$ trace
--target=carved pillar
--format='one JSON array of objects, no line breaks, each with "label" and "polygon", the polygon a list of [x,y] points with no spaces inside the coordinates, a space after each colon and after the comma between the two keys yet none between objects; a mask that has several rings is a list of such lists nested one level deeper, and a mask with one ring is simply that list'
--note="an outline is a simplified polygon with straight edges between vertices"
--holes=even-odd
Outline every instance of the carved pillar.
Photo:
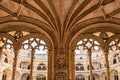
[{"label": "carved pillar", "polygon": [[16,73],[17,63],[19,51],[19,49],[15,49],[14,52],[15,55],[14,56],[13,69],[12,76],[12,80],[15,80]]},{"label": "carved pillar", "polygon": [[68,76],[69,76],[68,72],[69,68],[69,59],[68,55],[69,57],[68,52],[70,50],[66,50],[62,48],[61,48],[57,50],[58,52],[55,56],[56,60],[55,61],[56,70],[55,68],[55,79],[53,80],[68,80]]},{"label": "carved pillar", "polygon": [[[48,75],[47,80],[54,80],[54,73],[53,75],[54,71],[54,59],[53,50],[48,50]],[[52,73],[52,74],[51,75],[51,73]]]},{"label": "carved pillar", "polygon": [[75,55],[74,50],[71,50],[70,48],[69,61],[69,80],[75,80]]},{"label": "carved pillar", "polygon": [[88,54],[89,62],[89,66],[90,76],[90,80],[94,80],[91,78],[93,78],[92,71],[92,65],[91,54],[92,54],[91,50],[88,50]]},{"label": "carved pillar", "polygon": [[33,66],[34,58],[35,51],[36,50],[32,49],[31,54],[31,58],[30,71],[30,80],[33,80],[33,74],[34,64]]},{"label": "carved pillar", "polygon": [[105,62],[106,72],[106,76],[107,80],[110,80],[110,72],[109,69],[110,71],[109,67],[108,54],[109,52],[108,51],[104,51],[105,57]]}]

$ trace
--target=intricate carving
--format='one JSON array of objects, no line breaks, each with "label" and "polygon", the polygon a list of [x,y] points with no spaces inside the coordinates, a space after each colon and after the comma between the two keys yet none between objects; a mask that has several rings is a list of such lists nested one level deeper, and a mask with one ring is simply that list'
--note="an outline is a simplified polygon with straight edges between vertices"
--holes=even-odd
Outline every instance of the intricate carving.
[{"label": "intricate carving", "polygon": [[57,58],[58,58],[58,59],[57,63],[59,68],[61,68],[65,67],[65,54],[59,54]]},{"label": "intricate carving", "polygon": [[23,35],[22,31],[17,31],[14,33],[14,37],[17,41],[18,40],[22,37],[23,37]]},{"label": "intricate carving", "polygon": [[92,50],[98,51],[102,48],[100,48],[100,43],[99,43],[95,40],[90,38],[86,38],[82,40],[80,40],[77,44],[76,50],[77,49],[78,50],[82,49],[85,50],[83,49]]},{"label": "intricate carving", "polygon": [[111,42],[109,45],[109,49],[113,51],[118,50],[120,50],[120,39],[119,38],[112,41]]},{"label": "intricate carving", "polygon": [[8,49],[9,49],[13,48],[13,42],[9,39],[5,37],[0,37],[0,46],[3,50],[3,48]]},{"label": "intricate carving", "polygon": [[66,57],[64,53],[64,51],[65,50],[61,49],[60,48],[59,53],[57,56],[57,65],[59,66],[56,66],[60,69],[65,68],[66,64]]},{"label": "intricate carving", "polygon": [[43,51],[47,49],[46,44],[44,41],[38,38],[33,38],[35,37],[31,38],[30,38],[24,41],[22,45],[22,48],[25,49],[35,49],[42,50]]},{"label": "intricate carving", "polygon": [[57,80],[68,80],[66,78],[66,74],[62,72],[61,72],[57,74],[56,79]]},{"label": "intricate carving", "polygon": [[101,38],[104,40],[107,40],[109,37],[107,33],[105,32],[101,32],[99,36]]}]

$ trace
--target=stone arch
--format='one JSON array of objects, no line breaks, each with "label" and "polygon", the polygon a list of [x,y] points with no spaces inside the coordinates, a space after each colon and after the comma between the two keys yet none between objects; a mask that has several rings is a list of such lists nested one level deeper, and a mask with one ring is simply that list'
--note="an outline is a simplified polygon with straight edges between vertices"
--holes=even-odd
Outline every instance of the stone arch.
[{"label": "stone arch", "polygon": [[6,75],[6,80],[11,80],[12,76],[12,70],[8,68],[5,68],[3,71],[3,73],[7,74]]},{"label": "stone arch", "polygon": [[[98,74],[94,73],[93,76],[93,80],[100,80],[100,76]],[[90,75],[88,75],[88,80],[90,80]]]},{"label": "stone arch", "polygon": [[107,43],[108,46],[113,40],[118,39],[120,38],[120,34],[117,34],[112,36],[107,40],[106,44]]},{"label": "stone arch", "polygon": [[40,63],[39,65],[38,63],[37,70],[46,70],[47,68],[46,64],[42,63]]},{"label": "stone arch", "polygon": [[64,72],[61,72],[56,75],[56,80],[67,80],[66,75]]},{"label": "stone arch", "polygon": [[[100,66],[101,62],[99,61],[96,61],[92,62],[94,70],[99,70],[100,68]],[[94,65],[95,64],[97,65]]]},{"label": "stone arch", "polygon": [[80,80],[78,79],[82,80],[85,80],[85,75],[81,74],[79,74],[75,76],[77,78],[74,80]]},{"label": "stone arch", "polygon": [[[17,21],[11,20],[11,17],[10,16],[2,18],[6,20],[1,20],[0,23],[0,30],[1,28],[0,32],[6,32],[20,30],[31,32],[33,34],[37,34],[36,36],[41,37],[46,43],[50,54],[48,54],[49,58],[49,62],[48,63],[53,61],[53,58],[50,57],[54,55],[53,48],[56,44],[57,47],[57,45],[56,41],[54,37],[56,37],[52,34],[50,33],[52,33],[50,29],[49,31],[49,25],[41,22],[42,21],[37,21],[34,19],[33,19],[26,17],[20,17],[19,20],[20,18],[19,22]],[[21,41],[17,41],[15,47],[18,50],[20,47],[21,46],[19,42],[21,42]],[[47,66],[50,66],[48,67],[52,69],[49,71],[53,71],[54,69],[55,68],[51,66],[54,64],[50,64]],[[27,37],[28,36],[27,34],[24,38],[24,41],[26,36]],[[49,75],[53,75],[51,74],[49,73]],[[50,76],[48,77],[52,77],[54,76]],[[29,35],[29,37],[30,36],[32,35]],[[37,35],[39,34],[41,35]],[[37,23],[34,23],[35,22]],[[21,39],[22,40],[23,38]]]},{"label": "stone arch", "polygon": [[[2,29],[5,30],[9,29],[9,31],[14,30],[18,30],[18,27],[19,27],[19,30],[22,30],[30,32],[32,31],[34,33],[39,33],[44,34],[44,37],[45,35],[48,39],[49,37],[49,39],[52,43],[53,46],[53,44],[57,46],[57,45],[56,41],[54,37],[56,36],[50,33],[52,33],[50,29],[49,30],[49,25],[40,21],[38,21],[34,19],[29,17],[30,18],[23,16],[25,17],[21,16],[20,17],[20,21],[19,22],[12,20],[10,20],[11,18],[9,15],[8,18],[4,17],[5,18],[2,18],[6,20],[4,21],[1,20],[0,25],[2,31]],[[21,27],[18,26],[23,26]],[[7,28],[10,27],[12,28]]]},{"label": "stone arch", "polygon": [[[109,47],[109,52],[115,53],[115,54],[111,54],[112,58],[113,61],[114,56],[117,54],[120,55],[118,51],[119,49],[120,51],[119,47],[120,47],[119,45],[120,41],[119,42],[120,38],[120,34],[118,34],[111,36],[108,40],[107,42],[106,42]],[[119,58],[117,62],[119,62],[120,60],[120,58]],[[116,64],[116,60],[114,60],[115,62]],[[114,51],[115,50],[117,51]]]},{"label": "stone arch", "polygon": [[101,76],[103,80],[104,80],[108,79],[106,77],[106,72],[102,72],[101,75],[103,76]]},{"label": "stone arch", "polygon": [[43,74],[37,74],[36,76],[36,80],[40,80],[38,79],[43,80],[47,80],[47,77]]},{"label": "stone arch", "polygon": [[[0,37],[7,38],[4,40],[8,40],[7,39],[11,41],[12,42],[7,42],[5,43],[3,42],[4,45],[0,47],[2,47],[2,49],[6,46],[8,45],[6,45],[7,43],[12,45],[14,50],[16,47],[17,49],[17,43],[13,36],[9,35],[10,34],[0,33]],[[8,56],[9,56],[9,55],[8,54]]]},{"label": "stone arch", "polygon": [[107,26],[110,27],[106,29],[108,30],[111,26],[112,30],[115,29],[117,30],[117,31],[114,32],[117,32],[118,30],[119,29],[120,29],[120,28],[119,24],[120,26],[119,22],[120,20],[116,18],[111,18],[108,20],[106,20],[102,17],[96,17],[98,18],[94,18],[88,19],[86,20],[76,24],[77,25],[71,26],[74,28],[71,28],[71,29],[66,37],[67,37],[67,39],[65,43],[66,43],[67,46],[68,44],[67,48],[71,42],[72,41],[78,36],[82,34],[84,34],[82,33],[88,30],[91,31],[89,30],[95,29],[99,27],[105,28],[103,27]]},{"label": "stone arch", "polygon": [[[111,77],[112,80],[116,80],[115,77],[119,78],[117,77],[119,77],[117,69],[113,69],[110,71]],[[118,78],[118,80],[119,80],[119,79]]]},{"label": "stone arch", "polygon": [[97,74],[93,74],[93,76],[95,79],[96,80],[100,80],[100,76]]},{"label": "stone arch", "polygon": [[116,54],[112,54],[112,59],[111,57],[112,61],[112,64],[116,64],[116,63],[120,62],[120,54],[118,53],[114,53]]},{"label": "stone arch", "polygon": [[[119,29],[119,24],[120,26],[119,22],[120,20],[116,18],[111,18],[108,20],[109,19],[105,20],[105,19],[101,17],[96,17],[98,18],[94,18],[88,19],[79,23],[78,23],[72,27],[76,27],[73,29],[75,33],[77,33],[82,34],[83,32],[88,30],[91,29],[99,27],[103,27],[104,29],[105,26],[109,26],[109,28],[114,28],[115,30],[115,28],[118,29]],[[98,26],[98,24],[99,24],[99,25]],[[101,26],[101,24],[102,24],[102,25]],[[116,26],[117,27],[115,27],[115,26]],[[71,31],[72,31],[72,30],[71,29]],[[113,27],[113,26],[114,26],[114,27]]]},{"label": "stone arch", "polygon": [[75,66],[76,66],[76,70],[80,71],[84,71],[84,65],[81,63],[76,63]]},{"label": "stone arch", "polygon": [[21,68],[24,69],[28,69],[28,67],[30,64],[30,62],[28,61],[21,61],[20,64],[21,64]]},{"label": "stone arch", "polygon": [[21,80],[27,80],[27,78],[31,75],[28,73],[23,73],[21,77]]},{"label": "stone arch", "polygon": [[[75,49],[76,49],[76,45],[79,41],[83,39],[88,38],[95,40],[99,43],[101,48],[103,51],[107,51],[108,49],[108,47],[101,38],[98,37],[91,34],[83,34],[78,36],[72,41],[71,42],[70,46],[69,44],[70,49],[72,52],[73,54]],[[75,60],[74,57],[76,55],[70,54],[69,54],[72,58],[70,61],[70,63],[73,63],[68,65],[72,66],[72,69],[74,69],[74,64],[75,66],[74,61]],[[74,79],[75,74],[74,76],[75,72],[73,70],[69,73],[72,74],[72,75]],[[105,54],[103,53],[104,58],[105,56]]]},{"label": "stone arch", "polygon": [[42,34],[32,33],[34,34],[30,34],[26,35],[23,37],[18,41],[20,47],[21,45],[22,47],[22,43],[26,40],[30,38],[39,38],[44,41],[45,41],[46,45],[49,51],[50,48],[50,51],[53,47],[53,45],[52,45],[50,40]]},{"label": "stone arch", "polygon": [[20,76],[21,78],[20,74],[20,73],[21,72],[17,71],[16,72],[15,80],[20,80]]},{"label": "stone arch", "polygon": [[50,57],[54,55],[54,53],[51,53],[51,51],[53,48],[52,42],[45,36],[42,34],[32,33],[34,34],[30,34],[26,35],[19,40],[18,39],[19,46],[22,46],[22,43],[26,40],[32,38],[39,38],[39,39],[44,41],[46,44],[46,45],[48,52],[48,64],[47,62],[48,68],[47,67],[48,75],[48,80],[50,76],[51,77],[53,77],[49,75],[52,75],[50,74],[52,70],[53,72],[53,68],[52,65],[54,64],[51,64],[52,57]]},{"label": "stone arch", "polygon": [[70,49],[75,50],[77,42],[78,42],[83,39],[88,38],[96,40],[99,44],[100,43],[101,48],[106,51],[107,49],[108,51],[108,47],[107,46],[102,39],[96,36],[89,34],[83,34],[78,36],[71,42],[70,47]]}]

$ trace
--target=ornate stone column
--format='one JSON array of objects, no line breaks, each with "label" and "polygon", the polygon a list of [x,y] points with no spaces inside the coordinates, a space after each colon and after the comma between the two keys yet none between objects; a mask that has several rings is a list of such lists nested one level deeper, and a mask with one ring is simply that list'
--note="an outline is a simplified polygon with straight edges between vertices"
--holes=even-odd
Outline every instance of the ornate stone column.
[{"label": "ornate stone column", "polygon": [[36,50],[32,49],[31,54],[31,58],[30,71],[30,80],[33,80],[33,74],[34,64],[33,66],[35,55],[34,57],[35,53],[35,51]]},{"label": "ornate stone column", "polygon": [[68,55],[69,57],[68,53],[69,49],[67,50],[64,49],[64,48],[60,48],[55,51],[58,51],[56,55],[55,53],[55,79],[53,80],[68,80],[69,74],[69,70],[68,72],[69,68],[69,59]]},{"label": "ornate stone column", "polygon": [[106,72],[106,76],[107,80],[110,80],[110,76],[109,65],[108,56],[109,52],[108,51],[104,51],[105,58],[105,62]]},{"label": "ornate stone column", "polygon": [[70,51],[69,58],[69,80],[75,80],[75,55],[74,50],[70,50],[72,49],[68,50]]},{"label": "ornate stone column", "polygon": [[[47,80],[54,80],[54,73],[53,75],[54,71],[54,57],[53,52],[54,54],[53,50],[49,49],[48,50],[48,75]],[[52,74],[51,75],[51,73],[52,73]]]},{"label": "ornate stone column", "polygon": [[87,52],[89,60],[89,66],[90,76],[90,80],[94,80],[91,78],[93,78],[92,69],[92,65],[91,54],[92,54],[91,50],[88,50],[88,54]]},{"label": "ornate stone column", "polygon": [[12,76],[12,80],[15,80],[16,73],[17,63],[19,51],[19,49],[14,49],[14,56],[13,69]]}]

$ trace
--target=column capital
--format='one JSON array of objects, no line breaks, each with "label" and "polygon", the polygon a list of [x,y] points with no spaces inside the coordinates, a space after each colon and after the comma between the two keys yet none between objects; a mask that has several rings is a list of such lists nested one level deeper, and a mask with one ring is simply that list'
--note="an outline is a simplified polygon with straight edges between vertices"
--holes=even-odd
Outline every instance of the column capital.
[{"label": "column capital", "polygon": [[88,55],[90,58],[92,53],[90,49],[88,49],[87,51],[88,53]]},{"label": "column capital", "polygon": [[109,53],[109,50],[101,50],[105,53]]}]

